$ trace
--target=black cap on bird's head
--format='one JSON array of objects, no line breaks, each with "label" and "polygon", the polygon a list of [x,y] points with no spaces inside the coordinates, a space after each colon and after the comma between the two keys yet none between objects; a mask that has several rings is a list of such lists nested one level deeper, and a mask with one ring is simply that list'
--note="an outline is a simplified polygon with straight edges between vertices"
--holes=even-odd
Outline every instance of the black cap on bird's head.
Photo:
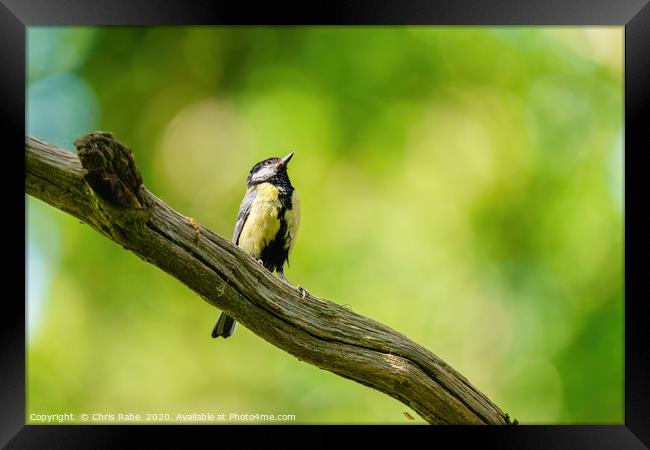
[{"label": "black cap on bird's head", "polygon": [[265,182],[271,182],[276,179],[288,182],[287,165],[292,158],[295,152],[292,152],[282,158],[275,157],[264,160],[254,165],[247,178],[247,185],[250,186]]}]

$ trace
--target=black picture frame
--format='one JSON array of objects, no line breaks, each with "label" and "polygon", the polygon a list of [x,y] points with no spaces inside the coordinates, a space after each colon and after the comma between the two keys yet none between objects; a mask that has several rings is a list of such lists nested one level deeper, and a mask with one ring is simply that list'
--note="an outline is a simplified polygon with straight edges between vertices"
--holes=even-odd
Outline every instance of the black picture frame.
[{"label": "black picture frame", "polygon": [[[550,448],[646,448],[650,443],[650,371],[646,317],[643,313],[643,252],[648,247],[640,242],[648,222],[642,219],[644,191],[640,185],[643,153],[648,147],[645,130],[650,111],[650,0],[479,0],[387,2],[359,1],[290,4],[286,5],[238,2],[115,0],[0,0],[0,120],[5,126],[4,141],[5,155],[12,163],[2,176],[4,199],[16,200],[15,208],[24,213],[6,213],[4,223],[12,237],[25,233],[25,198],[19,190],[22,175],[13,167],[20,164],[19,149],[24,145],[25,125],[25,27],[35,25],[76,25],[313,24],[547,25],[616,25],[625,27],[625,382],[625,425],[512,426],[508,427],[392,427],[402,433],[433,433],[436,438],[453,439],[455,446],[474,443],[486,446],[523,449]],[[0,357],[0,443],[8,448],[111,448],[128,444],[135,434],[145,437],[152,447],[156,439],[171,444],[173,436],[187,443],[200,439],[220,444],[226,436],[236,438],[241,446],[253,438],[236,426],[115,426],[25,425],[25,307],[8,288],[3,290],[2,353]],[[25,249],[18,244],[11,265],[18,271],[25,268],[14,261],[24,261]],[[26,291],[25,271],[12,277],[17,293]],[[296,427],[266,427],[264,432],[272,434]]]}]

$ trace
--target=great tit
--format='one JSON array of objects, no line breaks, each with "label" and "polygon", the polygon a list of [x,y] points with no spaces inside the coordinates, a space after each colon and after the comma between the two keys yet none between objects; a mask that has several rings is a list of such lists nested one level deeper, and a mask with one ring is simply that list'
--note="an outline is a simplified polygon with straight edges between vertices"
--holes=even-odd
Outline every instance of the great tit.
[{"label": "great tit", "polygon": [[[287,173],[287,165],[295,153],[293,152],[282,158],[273,157],[262,161],[253,166],[247,177],[247,190],[240,206],[234,231],[232,242],[252,256],[271,272],[275,271],[284,282],[290,285],[284,274],[284,266],[294,245],[300,221],[300,205],[296,190],[292,186]],[[212,331],[212,338],[222,337],[227,338],[234,333],[237,321],[222,312]],[[302,292],[304,298],[306,291],[298,285],[298,290]]]}]

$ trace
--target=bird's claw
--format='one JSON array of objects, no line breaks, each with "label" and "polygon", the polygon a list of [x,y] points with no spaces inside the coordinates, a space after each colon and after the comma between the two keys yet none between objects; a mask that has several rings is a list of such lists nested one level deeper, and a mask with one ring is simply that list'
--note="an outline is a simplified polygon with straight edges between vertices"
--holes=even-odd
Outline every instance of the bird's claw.
[{"label": "bird's claw", "polygon": [[307,290],[300,286],[301,285],[296,285],[295,287],[288,281],[283,272],[279,273],[279,277],[285,284],[291,288],[295,288],[301,295],[301,299],[303,300],[305,299],[307,294],[308,294]]}]

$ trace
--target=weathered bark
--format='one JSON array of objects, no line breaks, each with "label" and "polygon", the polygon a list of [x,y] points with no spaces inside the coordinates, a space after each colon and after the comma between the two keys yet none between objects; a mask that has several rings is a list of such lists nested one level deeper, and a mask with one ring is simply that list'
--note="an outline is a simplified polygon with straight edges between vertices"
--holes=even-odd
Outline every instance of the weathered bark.
[{"label": "weathered bark", "polygon": [[[131,152],[108,133],[94,133],[76,140],[78,155],[58,148],[33,137],[26,137],[26,192],[83,221],[105,236],[181,281],[210,304],[226,312],[263,339],[304,361],[385,393],[407,405],[432,424],[510,424],[509,417],[456,371],[431,352],[385,325],[355,313],[349,309],[310,294],[305,298],[267,271],[238,247],[169,207],[145,188]],[[221,345],[237,345],[236,339]]]}]

